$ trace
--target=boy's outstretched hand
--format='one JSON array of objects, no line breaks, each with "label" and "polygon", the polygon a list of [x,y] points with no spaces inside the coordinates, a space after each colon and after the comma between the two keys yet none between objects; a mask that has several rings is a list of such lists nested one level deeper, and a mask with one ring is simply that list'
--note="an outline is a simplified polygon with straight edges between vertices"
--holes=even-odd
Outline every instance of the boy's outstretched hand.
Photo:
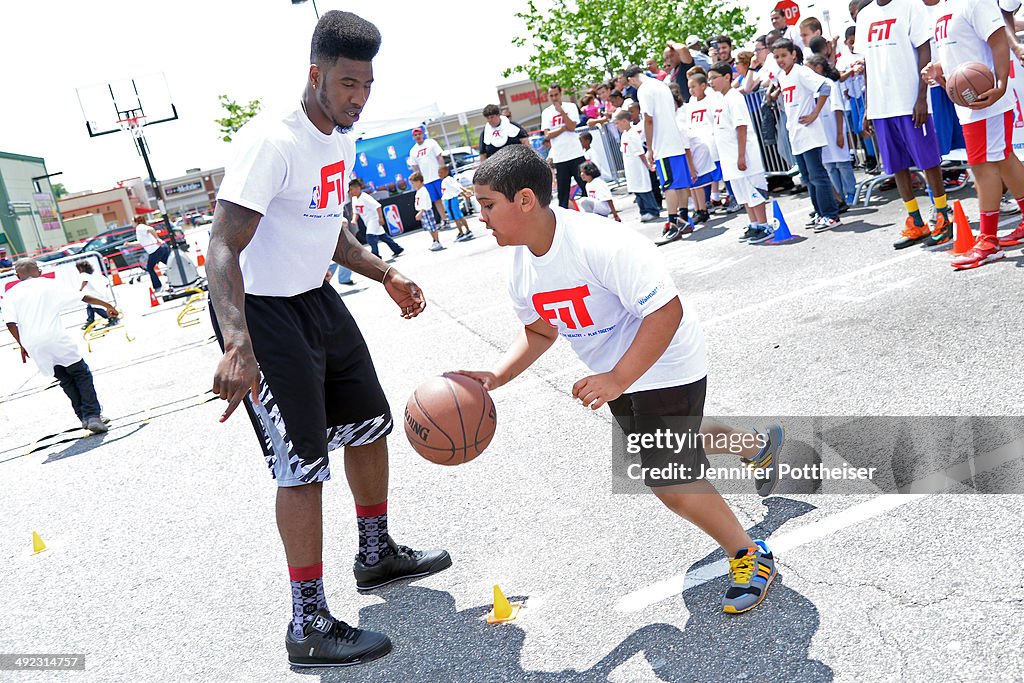
[{"label": "boy's outstretched hand", "polygon": [[593,410],[597,410],[607,403],[620,397],[625,389],[615,378],[611,372],[588,376],[574,383],[572,395]]}]

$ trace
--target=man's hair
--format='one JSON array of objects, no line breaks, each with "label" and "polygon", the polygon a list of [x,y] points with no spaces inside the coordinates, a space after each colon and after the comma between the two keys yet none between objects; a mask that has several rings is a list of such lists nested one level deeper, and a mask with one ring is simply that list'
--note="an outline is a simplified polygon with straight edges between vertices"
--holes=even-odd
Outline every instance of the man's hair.
[{"label": "man's hair", "polygon": [[761,43],[767,46],[767,34],[763,34],[758,36],[755,38],[755,43]]},{"label": "man's hair", "polygon": [[856,30],[855,26],[851,26],[846,29],[844,36],[845,39],[849,39],[852,36],[856,36]]},{"label": "man's hair", "polygon": [[377,54],[381,41],[381,36],[375,25],[353,13],[331,10],[322,15],[315,28],[311,42],[310,61],[321,66],[332,65],[340,58],[366,62],[371,61]]},{"label": "man's hair", "polygon": [[729,63],[724,61],[716,62],[709,71],[728,76],[731,80],[733,74],[732,67]]},{"label": "man's hair", "polygon": [[699,84],[707,85],[708,81],[707,77],[705,73],[697,73],[690,76],[688,76],[688,80],[692,80]]},{"label": "man's hair", "polygon": [[556,83],[553,83],[548,85],[548,90],[557,90],[560,92],[563,90],[561,85]]},{"label": "man's hair", "polygon": [[589,142],[592,142],[593,138],[592,134],[587,131],[585,131],[579,134],[580,139],[585,139]]},{"label": "man's hair", "polygon": [[348,185],[350,188],[354,186],[357,186],[361,188],[363,187],[363,184],[360,178],[354,178],[352,179],[351,179]]},{"label": "man's hair", "polygon": [[786,39],[782,39],[775,42],[772,47],[773,51],[780,49],[784,49],[792,53],[798,53],[797,49],[795,45],[792,40]]},{"label": "man's hair", "polygon": [[35,259],[29,258],[20,258],[14,264],[14,268],[16,275],[19,279],[24,279],[24,275],[31,269],[38,269],[38,263]]},{"label": "man's hair", "polygon": [[80,261],[75,264],[77,271],[89,274],[93,274],[94,271],[92,265],[86,261]]},{"label": "man's hair", "polygon": [[138,224],[147,224],[147,219],[145,215],[141,214],[135,217],[135,223]]},{"label": "man's hair", "polygon": [[772,29],[774,30],[768,32],[765,36],[766,41],[765,44],[768,49],[771,50],[775,42],[783,38],[784,35],[783,32],[777,29]]},{"label": "man's hair", "polygon": [[785,16],[784,12],[780,9],[776,8],[770,12],[770,16],[778,15],[784,17],[786,17]]},{"label": "man's hair", "polygon": [[635,77],[643,73],[643,70],[639,66],[635,65],[628,65],[624,70],[622,74],[627,79]]},{"label": "man's hair", "polygon": [[631,121],[631,117],[628,111],[623,109],[621,109],[616,112],[614,116],[614,120],[624,120]]},{"label": "man's hair", "polygon": [[807,28],[812,31],[822,32],[822,26],[819,20],[815,17],[809,17],[803,20],[799,23],[800,28]]},{"label": "man's hair", "polygon": [[500,110],[498,106],[493,104],[489,104],[484,107],[482,114],[485,118],[492,116],[500,116]]},{"label": "man's hair", "polygon": [[507,145],[483,162],[474,174],[473,183],[477,185],[484,185],[501,194],[509,201],[513,201],[517,192],[524,189],[531,189],[541,207],[546,207],[550,204],[552,195],[552,172],[546,162],[528,145]]},{"label": "man's hair", "polygon": [[731,47],[733,46],[733,40],[728,36],[723,34],[713,37],[710,42],[715,43],[721,43],[723,42],[727,44]]},{"label": "man's hair", "polygon": [[410,182],[418,182],[423,183],[423,178],[422,174],[418,171],[411,174],[408,178]]},{"label": "man's hair", "polygon": [[810,41],[808,46],[812,53],[816,55],[824,53],[828,46],[828,41],[822,36],[815,36]]},{"label": "man's hair", "polygon": [[592,162],[588,161],[581,165],[580,168],[581,173],[584,173],[590,177],[595,179],[601,177],[601,172],[597,165]]}]

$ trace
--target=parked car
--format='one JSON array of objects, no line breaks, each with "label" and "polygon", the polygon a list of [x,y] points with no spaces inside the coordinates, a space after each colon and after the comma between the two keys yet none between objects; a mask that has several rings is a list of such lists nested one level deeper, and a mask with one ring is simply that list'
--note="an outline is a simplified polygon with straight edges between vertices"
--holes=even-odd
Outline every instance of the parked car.
[{"label": "parked car", "polygon": [[[138,244],[125,245],[135,240],[135,227],[130,225],[111,229],[92,238],[83,245],[81,251],[95,251],[113,262],[114,267],[120,269],[133,267],[142,264],[146,261],[145,250]],[[178,228],[173,228],[174,242],[181,248],[186,250],[189,248],[183,232]],[[167,230],[163,223],[153,226],[161,239],[167,241]]]}]

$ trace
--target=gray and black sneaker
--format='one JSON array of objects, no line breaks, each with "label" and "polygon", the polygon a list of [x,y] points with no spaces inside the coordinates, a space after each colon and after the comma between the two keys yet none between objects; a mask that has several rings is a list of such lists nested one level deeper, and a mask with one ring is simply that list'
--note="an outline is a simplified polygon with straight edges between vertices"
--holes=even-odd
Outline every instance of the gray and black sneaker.
[{"label": "gray and black sneaker", "polygon": [[760,231],[756,227],[749,223],[746,229],[743,234],[739,237],[739,241],[746,241],[760,234]]},{"label": "gray and black sneaker", "polygon": [[779,472],[778,467],[780,456],[784,441],[784,430],[781,424],[776,423],[769,426],[765,433],[767,440],[763,452],[754,459],[742,459],[748,466],[755,470],[761,470],[754,482],[758,494],[763,497],[771,495],[779,480]]},{"label": "gray and black sneaker", "polygon": [[452,563],[450,555],[444,550],[418,551],[397,544],[387,535],[386,542],[393,552],[381,558],[377,564],[368,566],[356,559],[353,567],[358,590],[366,591],[375,589],[399,580],[427,576],[441,571],[450,567]]},{"label": "gray and black sneaker", "polygon": [[771,240],[774,236],[774,229],[770,226],[757,226],[757,233],[748,239],[748,243],[753,244],[759,244]]},{"label": "gray and black sneaker", "polygon": [[313,619],[305,625],[303,638],[296,638],[290,624],[286,636],[286,646],[289,662],[292,666],[304,668],[321,667],[341,667],[354,665],[370,661],[384,656],[392,650],[392,644],[389,638],[381,633],[355,628],[342,621],[335,619],[326,609],[320,609],[314,615]]}]

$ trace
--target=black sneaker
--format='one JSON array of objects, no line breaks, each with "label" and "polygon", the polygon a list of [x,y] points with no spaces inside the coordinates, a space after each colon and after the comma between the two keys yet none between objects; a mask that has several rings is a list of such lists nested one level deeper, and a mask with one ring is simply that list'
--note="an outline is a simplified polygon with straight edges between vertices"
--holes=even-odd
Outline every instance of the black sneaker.
[{"label": "black sneaker", "polygon": [[667,226],[662,235],[662,243],[671,242],[681,237],[680,227],[674,222],[670,222]]},{"label": "black sneaker", "polygon": [[740,236],[739,241],[746,241],[760,234],[760,231],[752,225],[748,225],[744,233]]},{"label": "black sneaker", "polygon": [[710,220],[710,215],[707,210],[695,212],[694,219],[694,225],[706,225]]},{"label": "black sneaker", "polygon": [[354,628],[330,615],[325,609],[320,609],[315,614],[313,619],[304,626],[304,635],[301,639],[294,636],[292,627],[289,623],[286,639],[286,646],[289,662],[292,666],[304,668],[315,667],[339,667],[355,665],[382,657],[391,651],[392,644],[389,638],[382,633]]},{"label": "black sneaker", "polygon": [[439,572],[451,566],[452,562],[449,554],[446,550],[417,551],[405,546],[398,545],[387,535],[386,542],[393,552],[381,558],[377,564],[368,566],[356,559],[353,567],[358,591],[372,590],[402,579],[421,577]]},{"label": "black sneaker", "polygon": [[765,227],[760,227],[756,228],[757,232],[747,242],[751,244],[759,244],[771,240],[774,236],[774,229],[770,226]]}]

